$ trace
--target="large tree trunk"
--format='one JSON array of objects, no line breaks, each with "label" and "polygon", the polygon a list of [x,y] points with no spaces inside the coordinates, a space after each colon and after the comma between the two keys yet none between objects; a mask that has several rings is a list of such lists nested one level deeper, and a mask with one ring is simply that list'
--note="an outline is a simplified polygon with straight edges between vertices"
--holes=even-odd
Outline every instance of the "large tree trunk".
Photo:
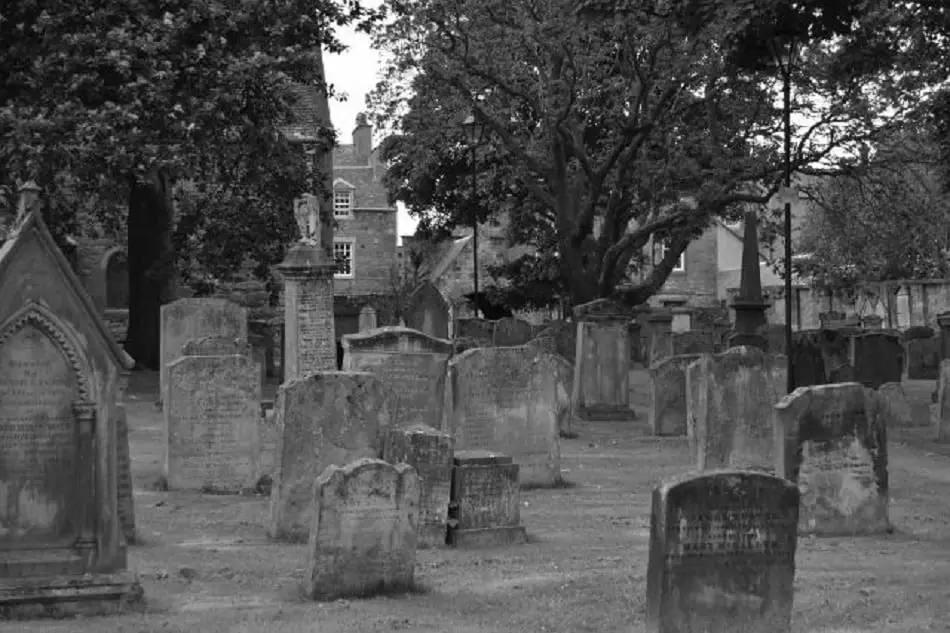
[{"label": "large tree trunk", "polygon": [[129,197],[128,225],[129,321],[125,350],[135,359],[138,368],[160,369],[160,306],[175,299],[176,261],[172,243],[173,213],[172,183],[167,174],[155,170],[144,183],[133,183]]}]

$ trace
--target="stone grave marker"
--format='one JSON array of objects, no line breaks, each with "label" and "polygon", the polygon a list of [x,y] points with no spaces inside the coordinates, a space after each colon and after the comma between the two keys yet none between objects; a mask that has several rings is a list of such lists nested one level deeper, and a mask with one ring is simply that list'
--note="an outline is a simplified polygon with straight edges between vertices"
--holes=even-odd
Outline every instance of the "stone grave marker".
[{"label": "stone grave marker", "polygon": [[606,299],[602,299],[575,307],[574,312],[577,330],[577,337],[573,402],[578,416],[583,419],[606,419],[633,420],[636,415],[630,404],[629,376],[631,365],[629,324],[632,318],[632,312],[624,306]]},{"label": "stone grave marker", "polygon": [[501,347],[520,346],[526,344],[532,337],[532,327],[528,322],[514,317],[505,317],[496,321],[493,336],[493,345]]},{"label": "stone grave marker", "polygon": [[741,471],[716,471],[690,475],[663,483],[653,491],[649,558],[647,576],[647,631],[660,633],[790,633],[793,601],[799,503],[799,492],[794,483],[764,473]]},{"label": "stone grave marker", "polygon": [[700,358],[700,354],[673,355],[656,363],[650,368],[652,405],[650,409],[650,424],[654,435],[687,435],[687,387],[686,370],[689,365]]},{"label": "stone grave marker", "polygon": [[820,535],[847,535],[883,533],[889,531],[886,421],[888,414],[880,395],[856,382],[798,388],[775,406],[776,451],[775,460],[776,472],[798,485],[801,491],[799,532]]},{"label": "stone grave marker", "polygon": [[182,349],[188,341],[211,336],[247,340],[247,309],[224,299],[198,298],[186,298],[162,306],[160,310],[161,331],[160,342],[160,398],[164,399],[164,391],[167,384],[167,365],[182,356]]},{"label": "stone grave marker", "polygon": [[275,404],[276,451],[272,481],[268,534],[276,540],[305,542],[313,520],[312,494],[314,481],[329,465],[341,466],[362,458],[377,458],[381,457],[385,432],[391,425],[393,402],[391,391],[374,375],[362,372],[315,372],[302,379],[289,381],[279,387]]},{"label": "stone grave marker", "polygon": [[386,327],[355,334],[345,335],[341,341],[344,350],[343,371],[369,371],[391,389],[395,399],[394,424],[399,425],[423,424],[436,428],[442,426],[445,380],[448,361],[454,350],[452,342],[444,339],[437,339],[418,331],[403,327]]},{"label": "stone grave marker", "polygon": [[116,447],[117,455],[116,459],[117,473],[117,508],[121,527],[127,546],[137,543],[137,536],[134,506],[134,488],[131,470],[131,461],[129,437],[126,409],[124,405],[117,405],[115,409]]},{"label": "stone grave marker", "polygon": [[481,450],[462,450],[455,453],[452,481],[448,543],[455,547],[486,547],[525,543],[526,533],[520,519],[520,498],[519,465],[512,463],[512,458],[504,454]]},{"label": "stone grave marker", "polygon": [[21,188],[20,212],[0,246],[0,499],[0,620],[43,616],[64,617],[114,612],[141,603],[142,589],[134,575],[126,571],[126,544],[119,518],[117,421],[128,372],[135,363],[119,346],[43,222],[36,185],[28,183]]},{"label": "stone grave marker", "polygon": [[573,366],[575,362],[576,352],[577,324],[563,320],[555,320],[545,325],[544,329],[535,336],[534,340],[550,339],[553,342],[543,344],[553,346],[552,352],[557,354],[570,362]]},{"label": "stone grave marker", "polygon": [[738,346],[719,354],[702,356],[690,366],[689,380],[698,383],[691,386],[700,400],[692,410],[694,427],[690,443],[691,455],[698,470],[732,468],[772,470],[774,441],[772,425],[772,408],[786,393],[787,362],[784,356],[767,353],[756,347]]},{"label": "stone grave marker", "polygon": [[361,332],[372,330],[378,327],[377,314],[376,309],[369,305],[366,305],[361,308],[358,319],[358,330]]},{"label": "stone grave marker", "polygon": [[437,287],[430,282],[425,282],[414,291],[408,301],[408,305],[405,317],[405,323],[407,327],[421,331],[436,338],[445,339],[449,338],[449,332],[450,312],[449,305]]},{"label": "stone grave marker", "polygon": [[938,384],[938,396],[936,409],[933,422],[935,433],[935,439],[940,442],[945,442],[950,441],[950,359],[941,361],[940,368],[940,374]]},{"label": "stone grave marker", "polygon": [[254,485],[260,449],[261,388],[259,367],[248,356],[233,355],[229,356],[184,356],[168,365],[165,407],[165,449],[164,474],[171,489],[194,489],[221,492],[239,492]]},{"label": "stone grave marker", "polygon": [[407,591],[413,588],[420,491],[419,478],[414,469],[406,464],[393,465],[379,459],[363,458],[342,466],[329,465],[313,485],[313,519],[309,537],[307,574],[303,587],[305,595],[312,600],[331,600],[347,597],[361,597],[380,592]]},{"label": "stone grave marker", "polygon": [[523,347],[472,348],[449,361],[446,397],[445,430],[451,433],[456,443],[456,450],[481,449],[499,452],[503,449],[519,464],[522,484],[550,485],[561,481],[558,421],[559,363],[554,356]]},{"label": "stone grave marker", "polygon": [[940,338],[913,339],[906,342],[908,373],[909,380],[937,380],[939,373],[939,367],[941,359]]},{"label": "stone grave marker", "polygon": [[706,417],[709,404],[709,393],[710,383],[704,379],[703,374],[707,367],[706,363],[697,362],[707,355],[701,355],[698,359],[687,366],[685,370],[686,408],[687,427],[686,432],[691,456],[696,455],[698,451],[696,430],[698,426],[697,420]]},{"label": "stone grave marker", "polygon": [[875,389],[888,382],[900,382],[903,376],[904,360],[904,348],[899,334],[885,331],[874,331],[851,335],[850,363],[854,370],[854,381]]},{"label": "stone grave marker", "polygon": [[897,382],[890,382],[882,385],[877,390],[888,413],[888,421],[886,426],[904,427],[913,426],[914,422],[913,408],[901,383]]},{"label": "stone grave marker", "polygon": [[453,463],[454,443],[451,436],[439,430],[423,425],[416,425],[405,428],[390,428],[384,445],[383,459],[391,464],[405,463],[413,467],[419,477],[420,491],[417,547],[422,548],[436,547],[445,545]]}]

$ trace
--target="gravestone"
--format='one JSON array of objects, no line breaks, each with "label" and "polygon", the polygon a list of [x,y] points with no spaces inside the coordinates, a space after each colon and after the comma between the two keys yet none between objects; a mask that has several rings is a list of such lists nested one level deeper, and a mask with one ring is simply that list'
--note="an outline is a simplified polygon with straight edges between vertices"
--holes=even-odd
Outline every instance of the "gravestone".
[{"label": "gravestone", "polygon": [[453,463],[454,444],[450,435],[436,429],[422,425],[415,425],[410,427],[389,429],[383,451],[383,459],[391,464],[405,463],[413,467],[419,477],[420,492],[417,537],[417,545],[420,549],[445,545]]},{"label": "gravestone", "polygon": [[166,399],[164,404],[165,430],[164,474],[171,489],[194,489],[218,492],[237,492],[253,486],[256,477],[260,448],[261,387],[259,366],[246,356],[186,356],[168,364]]},{"label": "gravestone", "polygon": [[343,370],[369,372],[376,376],[391,389],[395,400],[394,425],[423,424],[436,428],[442,425],[445,379],[448,360],[453,355],[453,343],[448,340],[434,338],[418,331],[403,327],[385,327],[342,337],[342,344],[344,351]]},{"label": "gravestone", "polygon": [[577,330],[577,336],[573,401],[578,417],[589,420],[633,420],[636,415],[630,404],[629,375],[631,366],[629,325],[633,313],[624,306],[606,299],[602,299],[575,307],[574,312]]},{"label": "gravestone", "polygon": [[134,506],[134,489],[131,471],[131,461],[129,437],[126,410],[124,405],[117,405],[115,409],[116,447],[117,455],[116,459],[117,475],[117,506],[121,528],[127,545],[131,545],[137,543],[137,536]]},{"label": "gravestone", "polygon": [[856,383],[842,383],[799,388],[776,405],[774,419],[776,434],[775,471],[799,486],[801,493],[799,532],[820,535],[847,535],[885,533],[889,530],[886,420],[889,414],[877,392]]},{"label": "gravestone", "polygon": [[649,558],[647,574],[647,632],[660,633],[790,633],[793,601],[799,503],[799,492],[794,483],[764,473],[736,471],[720,471],[687,476],[663,483],[653,491]]},{"label": "gravestone", "polygon": [[570,362],[559,355],[550,354],[548,355],[553,361],[553,369],[556,380],[556,417],[558,421],[559,433],[561,437],[574,437],[573,420],[574,415],[572,401],[574,369]]},{"label": "gravestone", "polygon": [[689,367],[695,371],[689,376],[700,402],[690,411],[695,414],[693,434],[689,434],[691,455],[698,470],[729,468],[771,470],[773,466],[773,449],[772,408],[786,394],[787,362],[784,356],[767,353],[756,347],[738,346],[719,354],[702,356]]},{"label": "gravestone", "polygon": [[224,299],[194,298],[186,298],[161,306],[160,313],[161,332],[160,341],[160,399],[164,399],[164,393],[167,383],[167,365],[182,356],[182,348],[189,341],[209,336],[247,340],[247,312],[245,308]]},{"label": "gravestone", "polygon": [[425,282],[413,292],[408,301],[408,305],[405,317],[405,323],[407,327],[421,331],[433,337],[443,339],[449,338],[450,309],[449,305],[437,287],[430,282]]},{"label": "gravestone", "polygon": [[407,591],[413,588],[420,492],[419,478],[413,468],[406,464],[393,465],[377,459],[363,458],[343,466],[328,466],[313,485],[313,519],[309,537],[307,574],[303,587],[305,596],[312,600],[331,600],[349,597],[362,597],[381,592]]},{"label": "gravestone", "polygon": [[455,452],[451,493],[449,529],[447,543],[455,547],[486,547],[525,543],[526,533],[520,519],[520,498],[519,465],[512,462],[512,458],[504,454],[480,450],[464,450]]},{"label": "gravestone", "polygon": [[446,412],[444,429],[454,437],[456,450],[481,449],[499,452],[503,450],[519,464],[522,484],[552,485],[561,481],[558,421],[558,362],[553,356],[523,347],[472,348],[453,358],[448,365],[448,381],[446,387]]},{"label": "gravestone", "polygon": [[913,409],[901,382],[891,382],[884,384],[877,390],[888,413],[888,418],[887,427],[914,426]]},{"label": "gravestone", "polygon": [[669,309],[654,311],[646,315],[645,319],[647,326],[648,338],[647,367],[663,359],[673,355],[673,335],[672,328],[673,314]]},{"label": "gravestone", "polygon": [[272,480],[268,534],[276,540],[302,542],[306,540],[313,518],[312,494],[314,481],[329,465],[341,466],[362,458],[377,458],[381,456],[384,436],[391,423],[393,405],[391,391],[373,374],[358,372],[315,372],[302,379],[289,381],[279,387],[275,404],[276,452]]},{"label": "gravestone", "polygon": [[791,363],[794,368],[794,387],[824,384],[828,382],[825,364],[825,356],[822,351],[822,339],[824,335],[822,330],[810,330],[793,332],[793,339],[791,359]]},{"label": "gravestone", "polygon": [[706,364],[697,362],[707,355],[701,355],[697,360],[686,366],[685,373],[687,427],[686,432],[691,456],[695,455],[697,438],[696,439],[697,419],[706,417],[709,404],[709,391],[710,385],[709,381],[705,380],[703,375],[707,368]]},{"label": "gravestone", "polygon": [[854,370],[854,381],[875,389],[888,382],[900,382],[903,376],[904,360],[904,348],[899,334],[883,331],[875,331],[856,334],[851,336],[850,363]]},{"label": "gravestone", "polygon": [[526,344],[532,337],[532,328],[530,324],[523,320],[511,317],[505,317],[498,320],[495,324],[493,336],[493,345],[501,347],[520,346]]},{"label": "gravestone", "polygon": [[908,373],[909,380],[934,380],[938,378],[941,358],[940,339],[936,338],[912,339],[906,342]]},{"label": "gravestone", "polygon": [[119,408],[133,360],[118,347],[88,294],[53,240],[39,211],[38,190],[29,182],[21,188],[20,212],[0,248],[0,499],[0,620],[41,616],[66,617],[76,615],[114,612],[141,602],[142,590],[135,576],[126,571],[126,544],[120,519],[117,445]]},{"label": "gravestone", "polygon": [[940,375],[938,383],[938,397],[935,417],[934,421],[935,431],[935,439],[940,442],[945,442],[950,441],[950,359],[941,361],[940,371]]},{"label": "gravestone", "polygon": [[491,346],[494,338],[494,330],[496,322],[487,319],[477,318],[461,318],[456,321],[456,327],[455,336],[459,339],[467,339],[476,342],[472,347],[485,346]]},{"label": "gravestone", "polygon": [[358,319],[358,330],[361,332],[372,330],[378,327],[376,310],[372,306],[366,305],[361,308]]},{"label": "gravestone", "polygon": [[650,425],[654,435],[687,435],[687,392],[686,369],[690,364],[699,359],[700,354],[673,355],[656,363],[650,368],[652,405],[650,409]]},{"label": "gravestone", "polygon": [[251,344],[246,340],[216,336],[207,336],[187,341],[182,345],[181,356],[223,356],[238,355],[252,358]]}]

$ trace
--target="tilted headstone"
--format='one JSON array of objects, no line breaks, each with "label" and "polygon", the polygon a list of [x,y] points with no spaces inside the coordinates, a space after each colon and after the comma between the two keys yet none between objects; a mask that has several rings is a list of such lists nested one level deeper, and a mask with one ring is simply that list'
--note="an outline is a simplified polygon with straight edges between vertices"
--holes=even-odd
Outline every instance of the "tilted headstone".
[{"label": "tilted headstone", "polygon": [[559,482],[561,478],[558,421],[558,361],[550,355],[523,347],[494,347],[469,350],[453,358],[449,363],[446,393],[446,430],[454,436],[457,450],[480,449],[499,452],[503,450],[520,465],[522,483],[546,485]]},{"label": "tilted headstone", "polygon": [[311,600],[330,600],[347,597],[362,597],[381,592],[407,591],[413,588],[420,491],[419,478],[413,468],[406,464],[393,465],[377,459],[363,458],[342,466],[328,466],[313,485],[313,519],[309,537],[307,574],[303,586],[304,594]]},{"label": "tilted headstone", "polygon": [[775,472],[800,485],[801,497],[799,532],[823,535],[846,535],[883,533],[889,530],[886,421],[889,413],[877,392],[856,383],[842,383],[799,388],[776,405],[774,419],[776,434]]},{"label": "tilted headstone", "polygon": [[512,457],[499,453],[480,450],[464,450],[455,452],[452,482],[448,543],[456,547],[486,547],[525,543],[526,533],[520,519],[520,498],[519,465],[512,462]]},{"label": "tilted headstone", "polygon": [[344,352],[343,371],[365,371],[373,374],[392,390],[396,406],[394,424],[400,425],[423,424],[437,428],[441,427],[442,423],[445,381],[448,361],[454,350],[452,342],[444,339],[437,339],[418,331],[403,327],[385,327],[357,334],[345,335],[342,340]]},{"label": "tilted headstone", "polygon": [[408,305],[405,317],[405,323],[407,327],[421,331],[431,336],[442,339],[447,339],[449,335],[450,312],[449,305],[437,287],[430,282],[425,282],[413,292],[408,301]]},{"label": "tilted headstone", "polygon": [[29,182],[21,188],[20,214],[0,249],[0,498],[0,618],[19,618],[112,612],[141,601],[142,590],[135,576],[126,571],[126,546],[119,508],[117,421],[127,378],[134,361],[118,347],[92,301],[51,236],[39,212],[38,189]]},{"label": "tilted headstone", "polygon": [[520,346],[526,344],[532,337],[532,326],[526,321],[512,317],[504,317],[496,322],[493,335],[493,344],[496,346]]},{"label": "tilted headstone", "polygon": [[420,479],[420,495],[417,545],[420,549],[445,545],[453,463],[454,443],[451,436],[439,430],[423,425],[415,425],[407,428],[389,428],[384,447],[383,459],[391,464],[406,463],[414,468]]},{"label": "tilted headstone", "polygon": [[690,441],[691,455],[699,471],[721,468],[758,469],[771,470],[773,466],[773,448],[772,409],[786,394],[787,364],[785,356],[769,354],[757,348],[742,346],[732,348],[721,354],[702,356],[690,366],[690,370],[696,368],[689,380],[696,379],[700,403],[695,408],[695,426]]},{"label": "tilted headstone", "polygon": [[120,522],[127,546],[137,543],[137,536],[134,505],[134,488],[131,470],[131,460],[129,434],[125,405],[117,405],[115,410],[116,446],[117,455],[116,459],[117,473],[117,505]]},{"label": "tilted headstone", "polygon": [[161,333],[160,340],[160,398],[164,399],[164,391],[167,384],[167,365],[175,361],[183,355],[182,349],[188,341],[209,337],[219,337],[231,339],[247,339],[247,309],[224,299],[196,298],[178,300],[162,306],[160,310]]},{"label": "tilted headstone", "polygon": [[794,483],[764,473],[736,471],[718,471],[689,476],[663,483],[653,491],[649,558],[647,574],[647,631],[657,633],[790,633],[793,601],[799,503],[799,492]]},{"label": "tilted headstone", "polygon": [[876,331],[856,334],[851,337],[851,365],[854,369],[854,381],[875,389],[888,382],[901,382],[904,365],[904,348],[899,334],[883,331]]},{"label": "tilted headstone", "polygon": [[650,409],[650,424],[654,435],[687,435],[687,397],[686,370],[689,365],[700,358],[700,354],[688,354],[671,356],[657,362],[650,368],[652,405]]},{"label": "tilted headstone", "polygon": [[275,428],[277,435],[270,503],[269,535],[278,540],[302,542],[306,540],[313,518],[312,493],[314,480],[330,465],[341,466],[362,458],[380,458],[385,433],[391,424],[393,403],[391,391],[373,374],[359,372],[316,372],[302,379],[287,382],[279,388],[275,405]]},{"label": "tilted headstone", "polygon": [[629,374],[631,365],[629,324],[633,313],[624,306],[606,299],[602,299],[575,307],[577,337],[573,402],[578,416],[583,419],[609,419],[630,420],[637,417],[630,404]]},{"label": "tilted headstone", "polygon": [[252,486],[256,477],[260,446],[261,389],[259,368],[248,356],[232,355],[228,356],[184,356],[168,365],[166,400],[163,407],[165,422],[165,449],[164,474],[171,489],[194,489],[224,492],[238,492]]}]

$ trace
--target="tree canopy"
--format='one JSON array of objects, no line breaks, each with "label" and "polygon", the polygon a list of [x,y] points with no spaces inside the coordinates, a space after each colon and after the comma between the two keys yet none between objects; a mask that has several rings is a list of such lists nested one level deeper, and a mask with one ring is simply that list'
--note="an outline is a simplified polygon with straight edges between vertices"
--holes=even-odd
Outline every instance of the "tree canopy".
[{"label": "tree canopy", "polygon": [[[765,203],[780,186],[783,165],[778,77],[764,61],[766,52],[777,55],[781,36],[812,37],[795,48],[793,170],[829,172],[856,161],[860,146],[897,123],[914,104],[909,98],[913,81],[884,72],[895,60],[858,64],[870,47],[861,45],[864,29],[847,39],[841,35],[859,14],[868,23],[893,18],[882,1],[848,3],[847,12],[819,13],[829,2],[780,2],[776,0],[600,3],[569,0],[541,3],[530,0],[422,0],[411,3],[388,0],[392,21],[375,32],[376,45],[389,53],[390,63],[372,98],[379,123],[397,132],[383,149],[391,165],[389,188],[430,229],[445,229],[502,211],[510,216],[514,239],[537,249],[515,264],[525,276],[552,281],[559,277],[574,303],[621,292],[629,303],[641,303],[663,284],[684,249],[715,217],[730,214],[738,203]],[[472,109],[484,124],[487,135],[476,155],[477,191],[471,192],[472,156],[460,124]],[[658,238],[666,241],[665,257],[651,266],[641,255]],[[769,52],[750,46],[764,36],[775,45]],[[788,26],[789,6],[798,20],[792,29],[775,29],[775,24]]]}]

